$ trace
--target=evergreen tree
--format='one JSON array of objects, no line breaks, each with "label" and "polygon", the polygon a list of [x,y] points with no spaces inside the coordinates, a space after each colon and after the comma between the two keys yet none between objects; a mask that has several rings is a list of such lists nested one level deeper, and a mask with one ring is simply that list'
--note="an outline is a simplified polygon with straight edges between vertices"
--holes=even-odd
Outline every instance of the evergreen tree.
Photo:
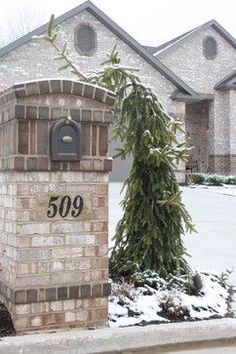
[{"label": "evergreen tree", "polygon": [[111,90],[116,93],[114,138],[121,140],[122,146],[117,155],[124,159],[131,155],[133,156],[133,162],[130,174],[124,185],[125,195],[123,202],[124,215],[117,226],[114,238],[115,244],[110,256],[110,274],[113,278],[122,277],[129,278],[136,270],[143,271],[148,269],[157,271],[161,277],[167,278],[169,274],[188,274],[189,268],[185,258],[185,250],[181,236],[187,231],[193,231],[194,227],[190,217],[181,200],[181,195],[174,171],[178,162],[187,160],[189,150],[183,142],[178,142],[176,136],[177,131],[182,129],[180,122],[171,118],[163,108],[153,90],[143,85],[138,77],[135,69],[120,66],[120,59],[115,47],[103,64],[102,69],[96,72],[88,78],[84,77],[70,60],[65,46],[61,49],[56,43],[56,36],[59,30],[52,31],[52,18],[49,24],[48,36],[43,38],[52,43],[60,55],[56,58],[66,60],[66,67],[70,66],[77,76]]},{"label": "evergreen tree", "polygon": [[152,90],[141,83],[134,70],[120,66],[120,60],[115,47],[104,64],[104,69],[94,75],[91,81],[114,91],[117,97],[115,109],[116,115],[116,123],[114,131],[114,137],[122,142],[123,147],[118,154],[123,160],[130,155],[134,156],[130,174],[124,185],[125,191],[125,196],[122,203],[124,212],[123,218],[119,221],[114,238],[115,244],[111,254],[109,271],[112,277],[130,277],[136,270],[143,271],[149,269],[157,271],[161,277],[167,278],[169,274],[185,274],[190,270],[184,256],[185,250],[181,236],[187,231],[194,231],[191,219],[181,200],[181,194],[175,175],[174,169],[180,160],[187,160],[189,151],[184,142],[178,142],[177,137],[178,130],[183,130],[180,122],[171,118],[162,107],[156,95]]}]

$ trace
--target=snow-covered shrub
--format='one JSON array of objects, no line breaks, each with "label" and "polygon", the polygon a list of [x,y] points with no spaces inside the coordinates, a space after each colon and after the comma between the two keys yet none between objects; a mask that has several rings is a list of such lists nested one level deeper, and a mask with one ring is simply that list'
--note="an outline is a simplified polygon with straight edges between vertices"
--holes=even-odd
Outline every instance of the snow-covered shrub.
[{"label": "snow-covered shrub", "polygon": [[[150,323],[160,323],[174,321],[179,321],[196,320],[229,316],[230,312],[229,307],[229,287],[226,281],[229,271],[224,272],[220,275],[215,275],[203,273],[196,273],[201,280],[201,290],[196,293],[196,286],[194,276],[190,278],[184,277],[172,277],[168,280],[161,279],[156,273],[149,271],[142,273],[138,273],[134,276],[135,286],[127,283],[112,284],[112,294],[109,299],[109,323],[111,327],[122,327],[134,325],[142,325]],[[190,291],[185,288],[192,287]]]},{"label": "snow-covered shrub", "polygon": [[[229,277],[232,273],[232,270],[226,269],[225,271],[218,275],[216,275],[212,276],[215,277],[215,281],[219,283],[220,285],[226,289],[228,288],[228,281]],[[214,282],[214,277],[213,280]]]},{"label": "snow-covered shrub", "polygon": [[132,275],[131,279],[135,286],[138,287],[142,287],[146,285],[147,285],[157,290],[163,290],[167,289],[167,285],[168,285],[167,281],[160,277],[159,276],[155,271],[147,270],[143,272],[137,272]]},{"label": "snow-covered shrub", "polygon": [[189,317],[189,312],[187,308],[181,304],[181,298],[177,295],[174,293],[170,293],[168,294],[163,296],[160,300],[160,305],[162,309],[163,313],[163,315],[168,317],[169,319],[176,320],[183,320]]},{"label": "snow-covered shrub", "polygon": [[143,287],[148,286],[156,290],[175,290],[183,292],[189,295],[197,294],[199,289],[199,285],[197,286],[195,277],[197,276],[189,274],[177,276],[170,274],[168,278],[165,280],[159,276],[156,272],[150,270],[146,270],[148,271],[134,273],[131,279],[136,287]]},{"label": "snow-covered shrub", "polygon": [[198,185],[218,186],[222,186],[224,184],[232,185],[236,185],[236,176],[228,176],[213,174],[215,175],[207,174],[200,174],[195,173],[197,174],[192,174],[190,178],[191,182],[192,183]]},{"label": "snow-covered shrub", "polygon": [[236,177],[227,177],[225,182],[223,183],[230,185],[236,185]]},{"label": "snow-covered shrub", "polygon": [[195,174],[191,175],[191,182],[194,184],[199,184],[201,185],[205,183],[205,177],[203,175],[199,174]]},{"label": "snow-covered shrub", "polygon": [[114,283],[113,282],[112,291],[112,296],[116,297],[118,299],[118,303],[121,305],[122,305],[126,304],[129,300],[133,300],[135,296],[135,294],[134,285],[130,283],[123,281],[124,282]]},{"label": "snow-covered shrub", "polygon": [[223,178],[220,176],[214,175],[216,176],[210,176],[207,178],[206,179],[206,184],[210,186],[222,186],[224,182],[224,178]]}]

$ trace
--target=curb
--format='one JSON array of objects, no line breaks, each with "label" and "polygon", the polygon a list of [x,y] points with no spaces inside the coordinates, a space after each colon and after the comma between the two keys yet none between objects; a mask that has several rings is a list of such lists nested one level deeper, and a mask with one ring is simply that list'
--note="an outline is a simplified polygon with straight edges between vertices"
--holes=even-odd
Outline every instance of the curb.
[{"label": "curb", "polygon": [[141,327],[113,328],[98,329],[93,331],[89,330],[85,330],[77,331],[73,330],[65,332],[26,335],[15,337],[4,337],[0,342],[0,354],[77,354],[122,353],[125,351],[136,353],[148,350],[158,349],[189,344],[196,345],[202,342],[212,343],[222,341],[228,342],[230,341],[236,343],[236,319],[228,318],[222,319],[191,322],[186,322],[170,324],[152,325]]}]

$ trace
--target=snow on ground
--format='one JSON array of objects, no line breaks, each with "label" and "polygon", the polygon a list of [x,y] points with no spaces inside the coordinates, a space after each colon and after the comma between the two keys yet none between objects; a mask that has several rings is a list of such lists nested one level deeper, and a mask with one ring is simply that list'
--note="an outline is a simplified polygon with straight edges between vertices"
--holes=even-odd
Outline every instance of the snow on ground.
[{"label": "snow on ground", "polygon": [[235,196],[236,198],[236,185],[228,185],[224,184],[223,186],[216,186],[198,185],[191,185],[190,188],[203,189],[208,189],[209,191],[217,193],[231,196]]},{"label": "snow on ground", "polygon": [[[236,269],[235,256],[236,245],[235,237],[236,227],[235,223],[236,193],[236,186],[231,185],[215,186],[194,185],[196,186],[181,187],[184,203],[192,216],[198,230],[198,234],[184,236],[184,241],[188,252],[192,257],[188,258],[191,268],[200,271],[219,274],[227,269],[231,270]],[[109,322],[111,327],[127,326],[153,322],[168,322],[173,320],[162,311],[163,304],[168,298],[172,297],[176,309],[180,305],[187,308],[189,312],[183,320],[206,319],[213,316],[225,316],[227,313],[227,299],[228,295],[227,291],[209,277],[202,275],[203,281],[203,288],[204,295],[200,296],[189,295],[183,292],[166,290],[154,290],[152,294],[144,295],[141,288],[135,289],[135,295],[131,298],[124,295],[120,302],[120,296],[114,295],[114,287],[117,286],[113,284],[113,296],[110,297],[109,304]],[[122,209],[119,203],[123,197],[120,194],[122,183],[110,183],[110,217],[109,222],[110,238],[114,235],[115,227],[117,223],[122,216]],[[236,285],[236,274],[234,271],[230,276],[229,280],[231,285]],[[113,244],[110,240],[110,247]],[[173,310],[170,306],[170,311]]]},{"label": "snow on ground", "polygon": [[189,295],[183,289],[176,287],[168,288],[168,284],[163,280],[162,286],[154,288],[146,284],[139,287],[134,287],[125,283],[120,284],[112,283],[112,294],[109,299],[109,323],[110,327],[124,327],[134,325],[141,325],[154,322],[158,323],[165,322],[169,322],[175,320],[193,320],[208,319],[212,317],[224,317],[228,312],[228,287],[223,287],[216,276],[212,275],[201,274],[202,288],[198,295]]},{"label": "snow on ground", "polygon": [[[229,279],[230,285],[236,286],[236,224],[235,219],[236,201],[236,197],[228,194],[236,191],[236,186],[227,186],[223,187],[203,186],[189,187],[181,187],[183,201],[192,218],[198,232],[197,234],[186,234],[183,238],[185,246],[190,257],[185,257],[192,269],[204,272],[213,273],[219,273],[224,272],[228,269],[233,271]],[[122,217],[123,213],[120,203],[125,193],[120,194],[122,187],[122,183],[114,183],[109,183],[109,248],[115,244],[112,238],[115,233],[115,229],[118,222]]]}]

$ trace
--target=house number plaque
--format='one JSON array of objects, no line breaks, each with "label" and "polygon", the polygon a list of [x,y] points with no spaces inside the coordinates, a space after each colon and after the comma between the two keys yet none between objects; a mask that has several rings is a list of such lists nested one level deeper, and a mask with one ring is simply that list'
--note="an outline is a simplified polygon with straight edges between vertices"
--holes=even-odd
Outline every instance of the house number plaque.
[{"label": "house number plaque", "polygon": [[47,215],[49,218],[53,218],[57,216],[58,215],[63,218],[67,217],[68,215],[74,217],[78,217],[81,213],[83,209],[84,203],[83,198],[79,195],[73,197],[73,200],[69,195],[68,197],[67,195],[62,197],[58,196],[54,196],[50,197],[48,205]]}]

